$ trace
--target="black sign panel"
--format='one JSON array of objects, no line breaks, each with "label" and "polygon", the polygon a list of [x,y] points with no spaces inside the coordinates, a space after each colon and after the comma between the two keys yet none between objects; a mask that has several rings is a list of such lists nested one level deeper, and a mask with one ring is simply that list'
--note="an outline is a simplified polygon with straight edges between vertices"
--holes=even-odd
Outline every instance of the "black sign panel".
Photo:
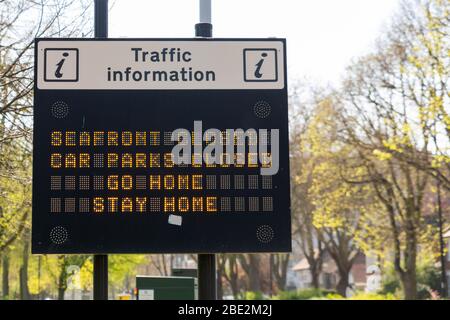
[{"label": "black sign panel", "polygon": [[[36,45],[34,132],[32,253],[193,253],[248,252],[285,252],[291,250],[290,201],[285,41],[277,39],[138,39],[134,40],[114,39],[97,40],[83,39],[37,39]],[[220,161],[212,164],[207,158],[216,155],[217,150],[210,154],[206,148],[215,138],[206,131],[211,128],[220,130],[220,144],[224,146]],[[191,163],[177,164],[173,154],[174,146],[189,145]],[[182,128],[191,134],[189,141],[173,137],[172,132]],[[233,146],[232,152],[224,147],[228,144]]]}]

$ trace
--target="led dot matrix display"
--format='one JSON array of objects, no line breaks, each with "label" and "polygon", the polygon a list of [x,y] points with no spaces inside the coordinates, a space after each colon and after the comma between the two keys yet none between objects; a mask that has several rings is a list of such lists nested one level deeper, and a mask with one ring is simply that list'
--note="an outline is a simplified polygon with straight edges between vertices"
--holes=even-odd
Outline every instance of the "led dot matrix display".
[{"label": "led dot matrix display", "polygon": [[[287,88],[270,90],[59,90],[56,84],[55,89],[35,89],[33,196],[33,253],[174,253],[255,252],[287,252],[291,248],[287,114]],[[212,154],[204,154],[205,147],[217,141],[224,146],[229,142],[233,147],[233,153],[224,150],[220,163],[211,163]],[[171,149],[178,144],[191,145],[191,164],[175,164]],[[177,136],[173,142],[172,132],[181,128],[186,129],[190,136],[189,142]],[[276,158],[278,171],[272,175],[261,175],[262,169],[271,167]],[[244,137],[239,130],[232,135],[226,129],[254,129],[257,134],[251,133]],[[169,218],[172,214],[182,217],[180,226],[171,224]],[[219,137],[204,132],[211,128],[218,129]],[[194,121],[201,121],[201,132],[195,130]],[[279,141],[272,141],[274,129],[279,132]],[[255,147],[265,146],[263,153],[253,152]],[[263,40],[270,48],[271,40]]]}]

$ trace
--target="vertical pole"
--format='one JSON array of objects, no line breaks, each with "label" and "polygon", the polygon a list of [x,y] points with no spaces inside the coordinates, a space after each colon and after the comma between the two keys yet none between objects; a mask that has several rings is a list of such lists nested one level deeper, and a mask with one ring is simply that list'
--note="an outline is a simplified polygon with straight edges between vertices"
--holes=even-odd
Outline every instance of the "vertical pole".
[{"label": "vertical pole", "polygon": [[199,18],[200,22],[195,25],[195,33],[196,37],[212,37],[211,8],[211,0],[199,0]]},{"label": "vertical pole", "polygon": [[93,276],[93,286],[94,300],[108,300],[108,255],[94,255]]},{"label": "vertical pole", "polygon": [[442,209],[441,190],[441,183],[439,180],[437,183],[437,201],[438,217],[439,231],[440,253],[441,277],[441,297],[446,298],[448,295],[448,286],[446,270],[446,255],[445,248],[446,246],[443,235],[444,231],[444,225],[445,221],[444,221]]},{"label": "vertical pole", "polygon": [[94,20],[95,25],[95,29],[94,33],[96,38],[107,38],[108,36],[108,0],[95,0],[95,4],[94,8],[95,14]]},{"label": "vertical pole", "polygon": [[42,255],[39,255],[38,258],[38,300],[41,300],[41,267]]},{"label": "vertical pole", "polygon": [[199,279],[198,288],[198,295],[200,300],[214,300],[217,298],[216,269],[216,258],[215,254],[198,254],[198,281]]},{"label": "vertical pole", "polygon": [[[216,267],[216,258],[215,254],[198,254],[198,265],[199,295],[199,300],[214,300],[217,298]],[[195,37],[212,37],[211,10],[211,0],[199,0],[200,21],[195,26]]]},{"label": "vertical pole", "polygon": [[[108,300],[108,255],[94,255],[93,286],[94,300]],[[95,0],[94,6],[94,10],[95,38],[108,38],[108,0]]]},{"label": "vertical pole", "polygon": [[270,297],[274,296],[273,295],[273,272],[274,258],[274,254],[271,253],[270,255],[269,268],[269,273],[270,291]]}]

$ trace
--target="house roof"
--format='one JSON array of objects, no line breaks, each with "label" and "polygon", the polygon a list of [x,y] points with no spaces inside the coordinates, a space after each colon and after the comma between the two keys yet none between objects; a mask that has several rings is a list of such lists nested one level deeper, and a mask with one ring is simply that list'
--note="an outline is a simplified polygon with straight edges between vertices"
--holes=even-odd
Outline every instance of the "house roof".
[{"label": "house roof", "polygon": [[[294,271],[298,271],[307,270],[311,267],[310,266],[306,258],[307,257],[303,257],[297,264],[296,263],[292,269]],[[317,258],[319,257],[319,252],[316,248],[314,251],[314,255],[316,259]]]},{"label": "house roof", "polygon": [[444,238],[450,238],[450,229],[446,231],[443,235]]},{"label": "house roof", "polygon": [[296,263],[292,269],[294,271],[301,271],[309,269],[309,263],[308,263],[306,258],[302,258],[297,264]]},{"label": "house roof", "polygon": [[[337,271],[337,268],[335,263],[329,254],[325,251],[323,252],[322,253],[322,271],[326,273],[333,273]],[[298,272],[302,271],[309,270],[310,266],[305,256],[301,260],[292,267],[292,270]],[[365,266],[365,261],[360,263],[359,259],[355,260],[354,265],[355,266],[359,264],[364,264]],[[319,254],[317,251],[315,253],[316,257],[317,259]],[[450,237],[450,228],[448,232],[448,237]]]},{"label": "house roof", "polygon": [[[291,270],[299,272],[300,271],[309,270],[310,266],[306,258],[303,258],[296,264],[294,266]],[[336,271],[336,267],[333,261],[329,259],[324,259],[327,261],[323,261],[322,267],[322,271],[324,272],[331,273]]]}]

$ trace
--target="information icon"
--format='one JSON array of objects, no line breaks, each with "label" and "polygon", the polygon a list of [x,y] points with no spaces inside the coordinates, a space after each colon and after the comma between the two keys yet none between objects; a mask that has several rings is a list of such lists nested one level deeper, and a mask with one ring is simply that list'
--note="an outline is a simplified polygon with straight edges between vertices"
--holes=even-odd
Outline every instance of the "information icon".
[{"label": "information icon", "polygon": [[78,49],[74,48],[45,48],[44,67],[44,81],[49,82],[77,82],[79,78],[79,64]]},{"label": "information icon", "polygon": [[265,49],[255,48],[253,49],[249,48],[243,50],[244,68],[244,81],[249,82],[274,82],[278,81],[277,51],[276,49]]}]

